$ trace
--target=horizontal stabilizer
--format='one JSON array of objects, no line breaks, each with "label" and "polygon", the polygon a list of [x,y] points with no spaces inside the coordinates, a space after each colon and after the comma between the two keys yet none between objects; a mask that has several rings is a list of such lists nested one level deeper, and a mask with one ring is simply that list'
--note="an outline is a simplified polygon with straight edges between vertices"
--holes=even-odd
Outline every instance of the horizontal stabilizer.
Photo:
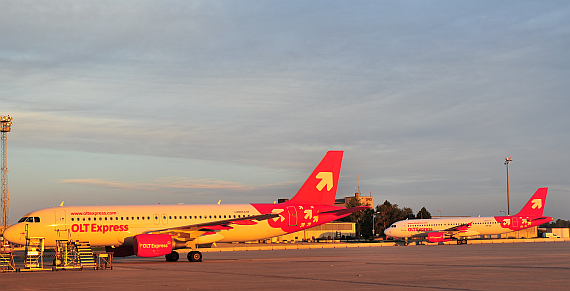
[{"label": "horizontal stabilizer", "polygon": [[356,207],[330,211],[320,213],[323,214],[332,214],[338,216],[345,216],[358,211],[372,208],[369,206],[360,206]]}]

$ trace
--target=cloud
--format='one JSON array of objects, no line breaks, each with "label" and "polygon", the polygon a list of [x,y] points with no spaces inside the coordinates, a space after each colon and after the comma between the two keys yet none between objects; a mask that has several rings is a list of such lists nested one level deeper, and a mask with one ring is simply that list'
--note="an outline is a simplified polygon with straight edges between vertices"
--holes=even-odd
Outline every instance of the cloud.
[{"label": "cloud", "polygon": [[253,186],[249,186],[237,182],[233,182],[207,179],[194,180],[183,177],[165,177],[151,181],[120,181],[104,179],[97,179],[93,178],[89,179],[63,179],[59,181],[59,183],[66,184],[74,184],[97,187],[128,190],[129,191],[161,192],[168,192],[169,190],[198,189],[225,190],[238,191],[249,191],[257,188]]}]

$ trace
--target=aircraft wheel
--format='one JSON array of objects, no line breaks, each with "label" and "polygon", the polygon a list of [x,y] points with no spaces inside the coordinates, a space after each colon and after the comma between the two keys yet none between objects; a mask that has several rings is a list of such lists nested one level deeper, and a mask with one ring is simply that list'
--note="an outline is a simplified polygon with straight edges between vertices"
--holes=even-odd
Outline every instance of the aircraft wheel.
[{"label": "aircraft wheel", "polygon": [[462,244],[467,244],[467,239],[463,239]]},{"label": "aircraft wheel", "polygon": [[201,262],[202,260],[202,256],[201,252],[197,251],[192,251],[188,253],[187,257],[190,262]]},{"label": "aircraft wheel", "polygon": [[457,245],[461,245],[462,243],[462,242],[459,238],[457,241]]},{"label": "aircraft wheel", "polygon": [[166,261],[173,262],[179,261],[178,260],[179,258],[179,254],[175,251],[173,251],[169,254],[165,255]]}]

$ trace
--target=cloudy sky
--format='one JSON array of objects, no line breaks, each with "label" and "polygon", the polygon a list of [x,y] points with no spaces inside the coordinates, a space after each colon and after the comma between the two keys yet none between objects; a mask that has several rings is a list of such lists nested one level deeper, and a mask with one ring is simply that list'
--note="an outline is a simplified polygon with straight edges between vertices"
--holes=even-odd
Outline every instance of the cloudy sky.
[{"label": "cloudy sky", "polygon": [[121,204],[222,203],[270,202],[292,197],[328,149],[345,150],[337,198],[352,195],[360,177],[361,192],[374,196],[375,205],[386,201],[418,210],[424,206],[433,214],[454,215],[500,215],[507,207],[505,158],[510,156],[511,213],[517,213],[538,187],[550,187],[545,215],[568,220],[570,200],[570,116],[570,3],[564,1],[326,1],[0,1],[0,114],[14,117],[13,129],[8,135],[8,164],[12,223],[30,210],[59,205]]}]

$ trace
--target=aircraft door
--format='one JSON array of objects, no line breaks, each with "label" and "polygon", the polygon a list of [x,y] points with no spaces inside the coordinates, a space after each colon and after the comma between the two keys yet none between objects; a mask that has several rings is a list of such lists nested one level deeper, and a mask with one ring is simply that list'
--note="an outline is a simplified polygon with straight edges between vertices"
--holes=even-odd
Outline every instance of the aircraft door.
[{"label": "aircraft door", "polygon": [[65,231],[67,230],[66,223],[66,215],[65,210],[61,209],[57,209],[59,210],[54,210],[55,216],[55,230],[58,231]]},{"label": "aircraft door", "polygon": [[297,226],[297,210],[294,206],[291,206],[287,207],[287,209],[289,222],[289,226]]},{"label": "aircraft door", "polygon": [[153,214],[153,221],[155,225],[159,225],[160,223],[160,221],[159,214]]},{"label": "aircraft door", "polygon": [[401,231],[407,231],[407,223],[405,222],[401,224]]},{"label": "aircraft door", "polygon": [[512,222],[514,228],[518,228],[519,226],[519,217],[515,217],[517,216],[511,218]]},{"label": "aircraft door", "polygon": [[162,216],[162,224],[166,225],[167,223],[168,225],[168,218],[167,214],[163,213]]}]

